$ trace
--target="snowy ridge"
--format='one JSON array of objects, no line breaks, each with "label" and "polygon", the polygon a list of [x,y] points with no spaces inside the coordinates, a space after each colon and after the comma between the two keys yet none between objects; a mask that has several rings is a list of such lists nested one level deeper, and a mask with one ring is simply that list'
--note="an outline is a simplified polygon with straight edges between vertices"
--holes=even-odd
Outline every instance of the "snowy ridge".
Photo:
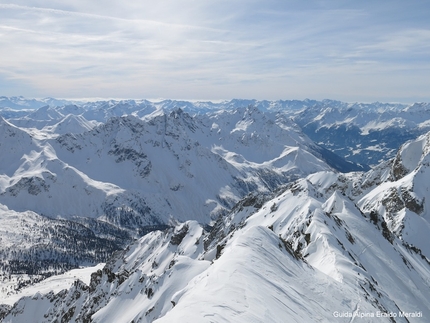
[{"label": "snowy ridge", "polygon": [[[267,101],[231,101],[218,104],[231,109],[219,109],[217,104],[170,101],[153,102],[132,100],[112,101],[76,106],[49,107],[38,112],[41,123],[26,127],[19,124],[21,118],[0,119],[1,149],[9,153],[0,163],[0,224],[2,291],[5,305],[0,306],[0,318],[5,322],[174,322],[178,321],[219,322],[315,322],[427,322],[430,318],[430,251],[426,238],[430,229],[428,211],[430,133],[404,144],[393,157],[365,172],[340,173],[336,171],[336,159],[311,141],[293,120],[317,112],[318,122],[330,124],[342,119],[337,130],[352,125],[355,119],[365,119],[374,112],[398,115],[406,111],[427,115],[425,103],[409,107],[388,104],[350,105],[335,101],[288,101],[293,107],[288,112],[279,110],[280,105]],[[48,281],[42,279],[82,265],[88,266],[107,261],[87,279],[54,287],[55,277]],[[206,112],[191,115],[200,105]],[[33,262],[38,265],[34,273],[28,272]],[[383,130],[371,129],[364,137]],[[354,117],[356,109],[364,109],[360,116]],[[41,292],[35,293],[35,282]],[[99,119],[88,117],[90,112]]]},{"label": "snowy ridge", "polygon": [[408,247],[414,249],[429,261],[430,259],[430,249],[428,245],[425,232],[430,229],[430,220],[426,198],[428,195],[430,178],[429,159],[430,145],[429,132],[415,140],[407,143],[403,145],[392,162],[391,171],[391,179],[380,185],[367,194],[358,201],[358,205],[365,211],[370,212],[376,216],[381,217],[386,223],[388,230],[404,241]]},{"label": "snowy ridge", "polygon": [[289,322],[315,321],[316,317],[325,322],[348,322],[355,314],[364,322],[392,322],[391,315],[395,322],[425,322],[430,315],[428,300],[430,292],[428,277],[430,266],[417,252],[407,248],[400,238],[387,236],[381,227],[375,224],[370,216],[362,213],[350,199],[338,192],[327,194],[324,187],[312,184],[309,179],[302,179],[272,197],[249,196],[240,202],[225,219],[220,219],[212,232],[206,233],[196,222],[187,222],[165,232],[153,232],[140,239],[107,264],[104,269],[93,274],[89,286],[79,283],[65,292],[20,299],[3,322],[23,322],[36,306],[46,315],[39,322],[48,321],[54,317],[79,322],[90,320],[94,322],[129,322],[214,321],[242,322],[250,320],[284,322],[287,317]]},{"label": "snowy ridge", "polygon": [[46,129],[47,132],[51,132],[56,134],[60,134],[60,135],[68,133],[82,133],[90,130],[99,124],[95,122],[90,122],[83,117],[79,115],[68,114],[70,115],[65,116],[62,120],[50,128]]}]

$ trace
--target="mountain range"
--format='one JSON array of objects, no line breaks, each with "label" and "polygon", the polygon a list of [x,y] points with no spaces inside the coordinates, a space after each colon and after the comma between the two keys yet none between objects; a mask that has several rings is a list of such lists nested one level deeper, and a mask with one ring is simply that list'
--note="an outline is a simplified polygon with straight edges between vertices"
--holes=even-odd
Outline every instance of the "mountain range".
[{"label": "mountain range", "polygon": [[[0,127],[2,158],[0,165],[1,276],[2,284],[0,315],[4,322],[174,322],[178,321],[237,322],[351,321],[356,318],[364,322],[426,322],[430,316],[429,304],[430,250],[426,238],[429,231],[428,207],[430,135],[427,131],[429,104],[349,104],[336,101],[276,101],[234,100],[223,103],[137,100],[86,102],[60,102],[52,100],[39,107],[32,100],[2,99]],[[107,262],[84,273],[77,281],[60,284],[53,278],[73,268],[94,266],[99,262]],[[47,292],[34,294],[36,288]]]}]

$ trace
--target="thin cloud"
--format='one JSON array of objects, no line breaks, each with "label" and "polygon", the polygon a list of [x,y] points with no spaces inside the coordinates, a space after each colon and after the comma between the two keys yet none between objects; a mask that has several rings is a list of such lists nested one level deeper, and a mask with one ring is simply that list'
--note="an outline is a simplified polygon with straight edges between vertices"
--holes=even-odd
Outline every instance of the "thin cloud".
[{"label": "thin cloud", "polygon": [[223,30],[213,28],[198,26],[190,24],[181,24],[169,23],[161,21],[146,19],[126,18],[111,16],[89,13],[57,9],[41,7],[32,7],[20,5],[12,4],[0,4],[0,9],[11,9],[21,11],[33,12],[34,13],[51,14],[54,16],[65,16],[95,20],[106,20],[112,22],[116,22],[137,24],[142,25],[140,24],[163,26],[168,28],[195,29],[206,31],[208,30],[213,31],[219,31],[223,32]]},{"label": "thin cloud", "polygon": [[[64,2],[23,0],[13,4],[0,4],[0,43],[3,58],[0,62],[0,79],[13,79],[15,84],[22,80],[22,87],[6,87],[9,95],[76,97],[159,97],[207,99],[228,99],[234,97],[253,97],[262,99],[311,97],[341,99],[348,92],[352,100],[373,98],[376,92],[367,85],[372,84],[389,96],[390,88],[382,84],[391,84],[393,95],[407,94],[417,82],[409,77],[409,83],[401,81],[403,71],[415,71],[416,79],[429,85],[421,75],[430,72],[428,65],[430,33],[429,23],[411,7],[396,1],[393,9],[367,2],[350,4],[342,1],[279,2],[275,1],[168,1],[164,0],[159,2],[111,1],[102,4],[84,1]],[[392,83],[393,75],[399,78],[397,87]],[[400,84],[404,89],[399,91]]]},{"label": "thin cloud", "polygon": [[430,48],[430,29],[410,29],[395,33],[384,36],[384,39],[374,44],[367,45],[361,47],[361,49],[369,51],[401,52],[405,52],[416,53],[425,50],[427,53]]}]

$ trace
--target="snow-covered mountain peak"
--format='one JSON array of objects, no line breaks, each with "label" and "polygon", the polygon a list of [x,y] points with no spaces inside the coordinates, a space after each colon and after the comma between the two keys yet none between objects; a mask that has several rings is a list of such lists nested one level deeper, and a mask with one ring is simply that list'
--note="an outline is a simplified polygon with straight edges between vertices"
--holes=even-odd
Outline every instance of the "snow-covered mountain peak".
[{"label": "snow-covered mountain peak", "polygon": [[69,133],[73,134],[76,133],[80,133],[91,130],[93,128],[99,123],[91,120],[91,122],[87,120],[81,115],[68,114],[56,124],[52,126],[45,126],[42,130],[42,132],[47,132],[61,135]]},{"label": "snow-covered mountain peak", "polygon": [[[374,182],[370,189],[357,200],[357,204],[364,213],[369,215],[374,223],[382,228],[387,238],[393,243],[393,236],[399,237],[408,248],[415,250],[425,259],[430,259],[430,249],[426,240],[424,231],[430,230],[430,219],[427,199],[430,188],[430,162],[429,132],[415,140],[402,145],[395,158],[378,170],[368,172],[368,176],[385,174],[386,180]],[[391,172],[387,177],[387,170]]]},{"label": "snow-covered mountain peak", "polygon": [[394,160],[393,165],[393,174],[395,179],[399,179],[414,170],[421,165],[428,165],[429,161],[430,145],[430,132],[421,136],[415,140],[404,144],[399,150]]},{"label": "snow-covered mountain peak", "polygon": [[4,175],[11,176],[13,173],[17,163],[25,153],[32,149],[37,149],[37,143],[32,136],[22,129],[19,128],[0,117],[0,149],[2,153],[2,160],[0,164],[0,178]]},{"label": "snow-covered mountain peak", "polygon": [[329,198],[326,202],[323,203],[321,207],[323,211],[329,214],[336,213],[340,213],[344,212],[345,207],[344,202],[344,198],[341,197],[341,193],[340,192],[336,190]]},{"label": "snow-covered mountain peak", "polygon": [[31,113],[27,116],[27,119],[31,120],[44,121],[57,120],[63,116],[57,109],[47,105],[45,106],[40,108]]}]

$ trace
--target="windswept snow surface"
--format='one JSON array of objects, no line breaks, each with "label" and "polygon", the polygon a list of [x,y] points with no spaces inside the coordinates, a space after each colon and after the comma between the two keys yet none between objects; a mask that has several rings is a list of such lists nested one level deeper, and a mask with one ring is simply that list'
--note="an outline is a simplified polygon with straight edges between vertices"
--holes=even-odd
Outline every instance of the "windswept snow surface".
[{"label": "windswept snow surface", "polygon": [[356,294],[353,287],[340,283],[303,262],[295,259],[281,246],[279,238],[273,231],[261,226],[252,226],[226,245],[222,256],[207,270],[192,280],[184,290],[179,293],[184,295],[176,300],[178,304],[163,317],[155,322],[289,322],[334,321],[333,312],[353,312],[357,310],[365,312],[375,310],[360,295]]}]

